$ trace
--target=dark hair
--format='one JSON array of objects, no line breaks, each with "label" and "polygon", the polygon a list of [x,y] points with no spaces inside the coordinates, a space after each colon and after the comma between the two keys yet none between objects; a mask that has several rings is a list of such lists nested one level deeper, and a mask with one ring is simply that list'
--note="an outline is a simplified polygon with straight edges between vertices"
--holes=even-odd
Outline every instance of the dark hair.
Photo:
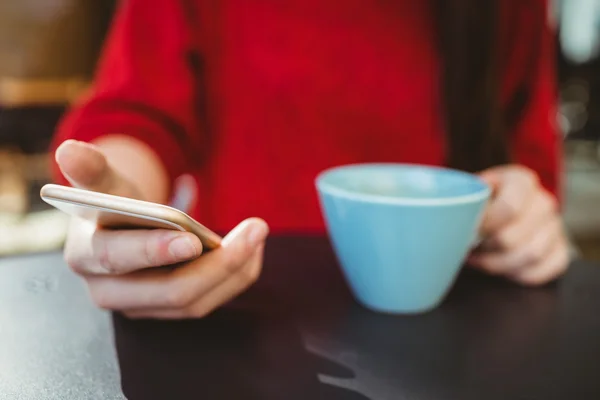
[{"label": "dark hair", "polygon": [[[447,155],[446,162],[448,166],[472,172],[476,172],[492,166],[510,163],[512,159],[509,148],[510,132],[520,120],[530,101],[530,93],[539,56],[540,46],[532,46],[526,71],[521,78],[521,82],[504,105],[500,100],[500,85],[502,78],[502,56],[510,54],[510,50],[520,38],[516,35],[501,38],[499,32],[501,17],[500,0],[431,0],[433,5],[438,49],[442,59],[441,87],[445,126],[447,134]],[[535,7],[531,14],[539,17],[539,29],[530,30],[538,33],[541,41],[546,15],[540,1],[528,0],[510,1],[510,10],[501,23],[518,24],[519,7]],[[517,32],[516,26],[507,26],[502,32]]]}]

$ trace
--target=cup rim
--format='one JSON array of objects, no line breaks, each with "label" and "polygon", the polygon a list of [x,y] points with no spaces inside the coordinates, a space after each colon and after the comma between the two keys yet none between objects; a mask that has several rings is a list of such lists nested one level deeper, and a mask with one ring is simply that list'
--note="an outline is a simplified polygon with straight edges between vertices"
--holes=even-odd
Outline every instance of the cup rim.
[{"label": "cup rim", "polygon": [[[347,164],[326,169],[319,173],[315,180],[315,184],[318,190],[326,194],[359,202],[404,206],[448,206],[475,203],[484,200],[490,196],[491,192],[490,186],[475,175],[462,171],[446,167],[409,163],[355,163],[353,164]],[[389,167],[412,168],[431,171],[447,171],[465,176],[471,178],[479,180],[484,187],[482,190],[470,194],[458,196],[450,196],[438,198],[414,198],[398,197],[365,193],[359,193],[332,185],[324,182],[325,178],[335,171],[359,168],[361,167]]]}]

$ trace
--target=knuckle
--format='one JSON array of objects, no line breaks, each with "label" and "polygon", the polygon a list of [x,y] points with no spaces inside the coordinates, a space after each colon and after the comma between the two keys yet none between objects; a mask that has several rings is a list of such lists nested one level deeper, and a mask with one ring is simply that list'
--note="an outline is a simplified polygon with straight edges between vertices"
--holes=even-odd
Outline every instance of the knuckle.
[{"label": "knuckle", "polygon": [[246,287],[251,285],[255,283],[259,278],[260,276],[261,270],[260,266],[252,265],[248,266],[250,267],[245,268],[241,271],[242,277],[242,281]]},{"label": "knuckle", "polygon": [[531,264],[535,264],[539,262],[545,257],[546,253],[545,249],[542,242],[542,244],[537,244],[528,248],[526,254],[526,264],[531,265]]},{"label": "knuckle", "polygon": [[487,219],[489,224],[499,227],[505,225],[519,215],[522,205],[518,195],[513,192],[505,192],[504,194],[497,197],[493,202],[488,211]]},{"label": "knuckle", "polygon": [[63,253],[63,257],[66,263],[74,272],[79,274],[85,272],[86,261],[82,254],[81,247],[77,245],[76,238],[73,234],[69,234],[66,240]]},{"label": "knuckle", "polygon": [[561,250],[557,256],[547,263],[536,268],[539,269],[533,273],[523,275],[517,278],[517,281],[522,284],[532,286],[540,286],[549,283],[563,274],[568,269],[568,252]]},{"label": "knuckle", "polygon": [[107,291],[96,288],[92,285],[90,285],[90,295],[92,300],[95,305],[102,309],[111,310],[115,308],[112,299],[110,295]]},{"label": "knuckle", "polygon": [[69,230],[66,239],[63,254],[64,260],[71,270],[78,274],[85,274],[90,264],[94,262],[92,240],[96,232],[95,227],[81,222],[74,218],[71,218]]},{"label": "knuckle", "polygon": [[505,199],[502,204],[504,213],[505,215],[505,219],[508,220],[514,219],[519,213],[520,209],[520,206],[516,201],[512,201],[512,199]]},{"label": "knuckle", "polygon": [[508,250],[514,247],[515,243],[514,242],[514,238],[510,231],[508,230],[502,230],[496,234],[494,238],[495,246],[502,250]]},{"label": "knuckle", "polygon": [[73,250],[66,247],[64,253],[64,259],[67,264],[74,272],[79,274],[84,272],[85,268],[85,262],[82,257],[81,257]]},{"label": "knuckle", "polygon": [[224,265],[230,275],[238,273],[244,262],[243,257],[239,253],[233,252],[225,252],[224,257]]},{"label": "knuckle", "polygon": [[115,262],[115,258],[112,253],[111,248],[105,241],[100,247],[97,256],[97,260],[100,267],[107,272],[112,274],[117,272],[118,268]]}]

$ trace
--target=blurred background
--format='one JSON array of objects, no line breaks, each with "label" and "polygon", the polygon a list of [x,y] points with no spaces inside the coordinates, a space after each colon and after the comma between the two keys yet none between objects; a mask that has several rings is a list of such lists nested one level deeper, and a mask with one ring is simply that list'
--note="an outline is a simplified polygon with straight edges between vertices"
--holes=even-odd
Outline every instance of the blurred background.
[{"label": "blurred background", "polygon": [[46,208],[39,198],[39,188],[50,179],[48,165],[49,155],[47,150],[55,127],[65,109],[83,95],[91,79],[101,46],[116,5],[116,0],[1,0],[0,5],[0,255],[15,254],[50,250],[61,246],[67,226],[65,216]]},{"label": "blurred background", "polygon": [[[53,131],[63,112],[84,95],[91,78],[117,0],[1,0],[0,5],[0,256],[52,250],[62,246],[66,230],[66,217],[59,212],[50,209],[39,200],[39,188],[50,180],[48,164],[50,156],[47,150]],[[564,218],[575,247],[584,258],[600,260],[600,0],[554,0],[550,17],[556,28],[559,109],[556,115],[564,136],[565,168]]]}]

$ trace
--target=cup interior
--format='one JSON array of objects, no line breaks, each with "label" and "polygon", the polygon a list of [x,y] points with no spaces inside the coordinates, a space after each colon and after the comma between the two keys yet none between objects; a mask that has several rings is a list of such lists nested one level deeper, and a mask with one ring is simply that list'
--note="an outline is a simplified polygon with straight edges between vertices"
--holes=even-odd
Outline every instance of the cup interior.
[{"label": "cup interior", "polygon": [[406,164],[358,164],[332,168],[325,171],[317,177],[317,186],[320,191],[329,195],[345,197],[357,201],[413,205],[447,205],[474,202],[489,196],[490,190],[487,184],[474,175],[464,172],[440,167]]}]

